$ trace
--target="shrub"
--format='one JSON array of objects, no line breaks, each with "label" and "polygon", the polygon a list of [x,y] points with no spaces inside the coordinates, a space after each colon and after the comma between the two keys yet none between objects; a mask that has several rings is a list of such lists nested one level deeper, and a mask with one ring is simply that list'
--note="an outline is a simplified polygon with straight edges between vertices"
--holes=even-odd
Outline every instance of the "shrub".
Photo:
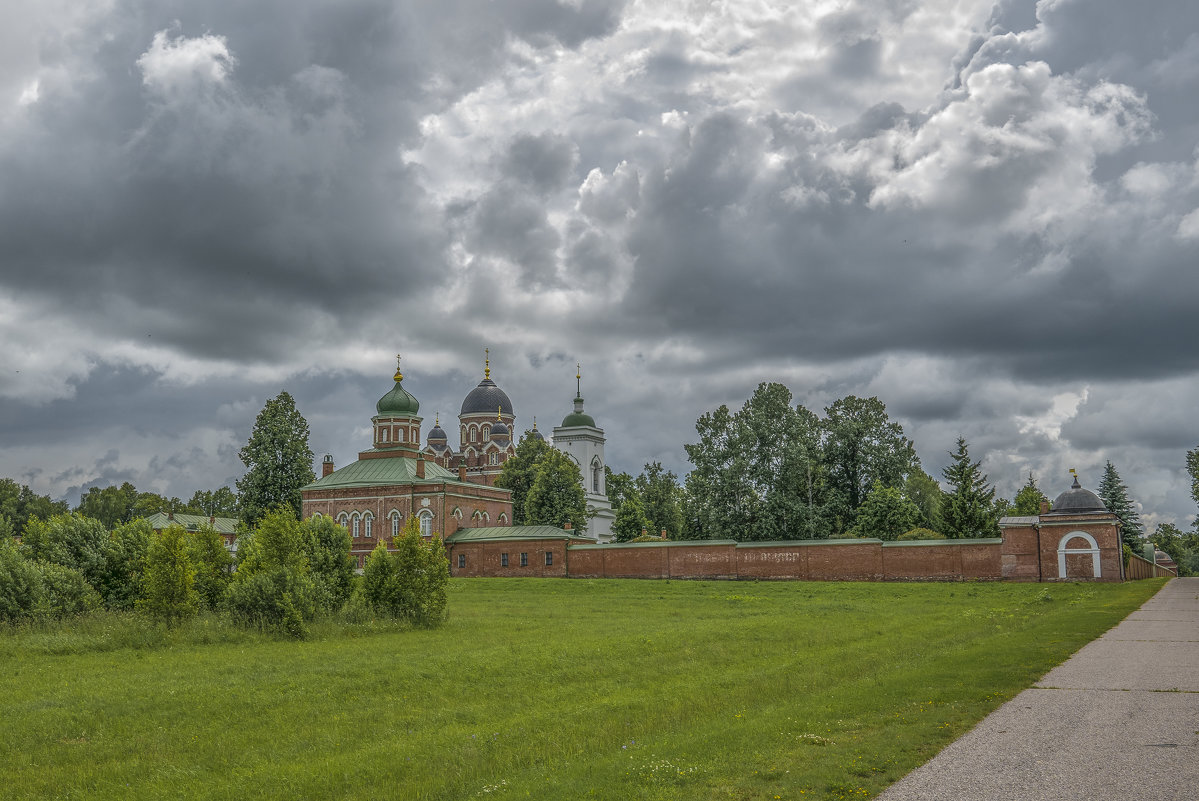
[{"label": "shrub", "polygon": [[154,537],[147,552],[145,578],[145,596],[137,605],[153,616],[163,620],[171,627],[195,614],[200,600],[195,588],[195,569],[188,552],[188,533],[179,525],[171,525]]},{"label": "shrub", "polygon": [[107,606],[114,609],[130,609],[144,596],[144,578],[145,562],[154,531],[143,518],[116,527],[109,536],[102,549],[104,564],[95,586]]},{"label": "shrub", "polygon": [[301,523],[303,538],[309,549],[307,556],[313,580],[316,587],[318,607],[333,613],[342,608],[348,600],[354,585],[356,562],[351,553],[351,538],[345,527],[338,524],[330,517],[311,518]]},{"label": "shrub", "polygon": [[212,610],[218,608],[232,579],[231,570],[233,559],[225,545],[222,536],[210,526],[206,524],[188,536],[187,545],[188,554],[195,571],[195,588],[201,601],[207,609]]},{"label": "shrub", "polygon": [[317,589],[312,579],[306,554],[312,550],[307,530],[302,529],[290,507],[279,507],[263,517],[255,530],[243,538],[239,550],[240,562],[225,596],[224,604],[234,620],[242,625],[279,630],[296,637],[304,637],[307,633],[304,624],[315,616]]},{"label": "shrub", "polygon": [[896,540],[905,541],[938,540],[944,540],[948,538],[945,535],[926,528],[913,528],[898,536]]},{"label": "shrub", "polygon": [[102,584],[105,561],[104,551],[111,536],[100,521],[75,513],[52,516],[48,521],[31,517],[26,526],[22,546],[26,555],[35,560],[50,562],[80,571],[88,582],[94,585]]},{"label": "shrub", "polygon": [[363,591],[365,599],[376,612],[407,620],[414,625],[425,627],[437,626],[445,619],[449,571],[444,549],[439,536],[427,544],[421,537],[416,519],[411,518],[395,542],[397,549],[394,554],[389,553],[381,541],[368,559],[363,575]]},{"label": "shrub", "polygon": [[0,621],[13,622],[32,615],[41,592],[40,577],[35,566],[21,555],[10,539],[6,538],[0,540]]},{"label": "shrub", "polygon": [[78,570],[50,562],[37,561],[32,563],[37,572],[40,586],[39,593],[34,611],[34,616],[58,619],[70,616],[85,614],[94,611],[102,606],[101,598],[82,573]]}]

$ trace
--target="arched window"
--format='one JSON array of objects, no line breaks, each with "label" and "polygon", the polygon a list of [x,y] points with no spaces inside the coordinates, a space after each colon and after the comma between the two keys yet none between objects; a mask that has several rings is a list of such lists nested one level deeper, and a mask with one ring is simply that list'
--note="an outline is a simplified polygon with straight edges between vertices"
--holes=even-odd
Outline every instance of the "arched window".
[{"label": "arched window", "polygon": [[432,537],[432,513],[427,510],[422,510],[419,515],[420,519],[420,530],[422,537]]},{"label": "arched window", "polygon": [[451,513],[451,516],[460,521],[463,515],[460,507],[454,507]]},{"label": "arched window", "polygon": [[364,534],[366,538],[372,538],[373,534],[373,514],[369,512],[364,515],[365,527],[364,525],[365,530]]},{"label": "arched window", "polygon": [[595,458],[592,463],[593,493],[597,494],[601,494],[601,481],[603,473],[603,468],[598,458]]},{"label": "arched window", "polygon": [[354,513],[351,517],[352,529],[352,536],[357,539],[360,535],[360,519],[358,514]]},{"label": "arched window", "polygon": [[343,511],[337,518],[337,523],[343,527],[347,527],[349,519],[347,514]]},{"label": "arched window", "polygon": [[508,525],[508,518],[506,513],[501,513],[499,517],[497,522],[501,525]]},{"label": "arched window", "polygon": [[311,517],[314,518],[319,518],[323,517],[322,513],[318,512],[314,512]]},{"label": "arched window", "polygon": [[398,441],[402,443],[407,441],[405,434],[405,429],[401,428],[397,428]]},{"label": "arched window", "polygon": [[393,510],[390,515],[391,525],[391,533],[393,537],[398,536],[400,525],[400,515],[398,511]]},{"label": "arched window", "polygon": [[491,427],[488,425],[484,425],[482,429],[482,438],[484,442],[490,441],[490,435]]},{"label": "arched window", "polygon": [[389,430],[386,428],[381,428],[379,434],[380,432],[380,442],[385,443],[389,442]]}]

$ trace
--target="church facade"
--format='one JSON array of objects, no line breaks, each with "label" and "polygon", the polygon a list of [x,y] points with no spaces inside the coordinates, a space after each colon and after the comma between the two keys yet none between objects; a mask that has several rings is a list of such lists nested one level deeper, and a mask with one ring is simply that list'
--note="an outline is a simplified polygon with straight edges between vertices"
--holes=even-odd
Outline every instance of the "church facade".
[{"label": "church facade", "polygon": [[[345,526],[351,535],[352,552],[361,567],[382,536],[395,536],[410,517],[416,517],[425,536],[438,533],[447,538],[461,530],[512,526],[513,514],[510,491],[494,486],[505,462],[515,454],[515,412],[509,396],[492,380],[488,352],[482,381],[466,395],[460,409],[458,450],[454,450],[438,418],[422,446],[419,402],[402,385],[403,375],[397,362],[393,388],[378,400],[372,423],[372,448],[359,453],[356,461],[338,470],[331,455],[324,456],[320,478],[302,489],[302,516],[325,515]],[[591,541],[610,541],[612,514],[604,486],[604,433],[582,409],[581,391],[576,393],[575,408],[554,431],[554,445],[569,455],[580,467],[589,511],[594,515],[586,533]],[[535,423],[529,435],[542,438]]]}]

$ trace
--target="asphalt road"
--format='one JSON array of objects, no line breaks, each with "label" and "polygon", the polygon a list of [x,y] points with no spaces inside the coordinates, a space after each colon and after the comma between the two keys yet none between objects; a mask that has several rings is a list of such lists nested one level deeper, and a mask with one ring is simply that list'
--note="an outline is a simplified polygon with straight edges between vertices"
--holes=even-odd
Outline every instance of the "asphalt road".
[{"label": "asphalt road", "polygon": [[1138,610],[979,723],[975,728],[881,794],[880,801],[949,800],[1056,801],[1107,799],[1159,801],[1199,801],[1199,578],[1178,578],[1172,580]]}]

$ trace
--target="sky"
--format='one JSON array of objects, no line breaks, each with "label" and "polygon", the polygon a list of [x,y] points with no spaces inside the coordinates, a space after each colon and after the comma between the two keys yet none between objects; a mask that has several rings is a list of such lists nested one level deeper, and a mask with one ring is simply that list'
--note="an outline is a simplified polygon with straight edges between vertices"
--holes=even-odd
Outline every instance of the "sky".
[{"label": "sky", "polygon": [[1010,497],[1032,471],[1051,498],[1068,487],[1070,467],[1093,489],[1112,460],[1149,525],[1194,519],[1184,453],[1199,445],[1199,102],[1199,5],[1189,0],[849,0],[804,2],[644,0],[260,0],[9,0],[0,46],[0,473],[59,499],[118,482],[181,497],[232,482],[245,470],[237,456],[266,400],[287,389],[310,424],[312,450],[344,466],[370,445],[369,421],[402,353],[406,388],[420,400],[425,425],[452,423],[490,348],[492,376],[513,400],[519,432],[536,423],[546,433],[570,411],[578,362],[587,409],[606,432],[609,466],[634,473],[651,460],[684,475],[697,417],[723,404],[738,408],[761,381],[783,382],[813,412],[848,394],[879,397],[915,444],[925,470],[938,478],[960,434],[1003,496]]}]

